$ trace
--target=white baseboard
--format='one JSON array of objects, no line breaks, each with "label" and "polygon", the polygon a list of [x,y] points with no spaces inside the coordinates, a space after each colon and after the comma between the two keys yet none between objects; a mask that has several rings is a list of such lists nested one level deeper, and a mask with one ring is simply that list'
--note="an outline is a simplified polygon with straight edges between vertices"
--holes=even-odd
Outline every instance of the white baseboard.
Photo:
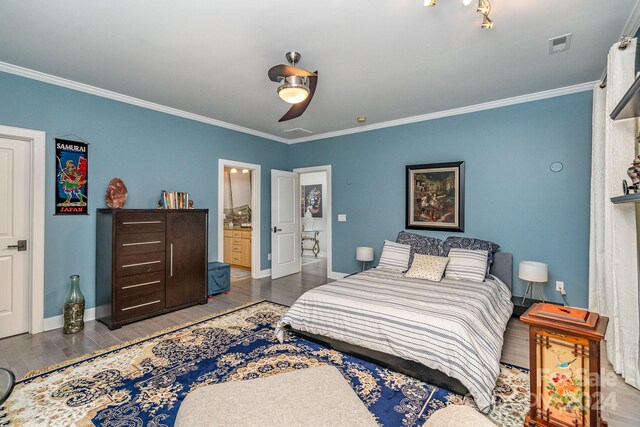
[{"label": "white baseboard", "polygon": [[329,276],[330,279],[337,280],[341,279],[351,274],[352,273],[344,273],[332,271]]},{"label": "white baseboard", "polygon": [[255,277],[254,278],[258,279],[268,277],[272,276],[271,275],[271,269],[264,269],[266,270],[261,270],[258,272],[257,272]]},{"label": "white baseboard", "polygon": [[[44,319],[44,331],[47,331],[55,329],[62,328],[64,324],[64,319],[62,314],[57,316],[50,317]],[[95,307],[92,307],[85,310],[84,320],[87,321],[95,320]]]}]

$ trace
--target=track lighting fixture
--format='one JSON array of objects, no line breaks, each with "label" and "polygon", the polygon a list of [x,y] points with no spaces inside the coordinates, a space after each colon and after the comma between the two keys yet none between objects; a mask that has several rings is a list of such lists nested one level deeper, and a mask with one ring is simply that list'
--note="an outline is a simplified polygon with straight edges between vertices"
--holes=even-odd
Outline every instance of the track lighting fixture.
[{"label": "track lighting fixture", "polygon": [[[483,15],[483,20],[480,28],[487,29],[491,29],[494,25],[493,21],[489,18],[489,14],[491,11],[491,5],[490,0],[478,0],[478,5],[476,11],[482,15]],[[436,6],[436,0],[424,0],[424,5],[428,7],[432,7]],[[462,0],[463,6],[467,6],[474,0]]]}]

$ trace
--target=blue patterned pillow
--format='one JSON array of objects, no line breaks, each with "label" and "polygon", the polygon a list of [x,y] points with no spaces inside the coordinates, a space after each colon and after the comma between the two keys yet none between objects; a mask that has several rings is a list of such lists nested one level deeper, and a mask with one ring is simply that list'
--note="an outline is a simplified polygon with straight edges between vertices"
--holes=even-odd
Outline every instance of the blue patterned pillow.
[{"label": "blue patterned pillow", "polygon": [[448,256],[450,248],[458,248],[472,250],[486,250],[488,254],[487,270],[489,270],[493,261],[493,255],[499,248],[501,246],[492,242],[474,238],[460,237],[453,237],[449,236],[444,242],[442,246],[442,252],[441,256]]},{"label": "blue patterned pillow", "polygon": [[410,254],[409,265],[412,264],[415,253],[426,255],[440,256],[441,254],[443,241],[441,239],[437,238],[420,235],[403,231],[400,231],[395,242],[410,245]]}]

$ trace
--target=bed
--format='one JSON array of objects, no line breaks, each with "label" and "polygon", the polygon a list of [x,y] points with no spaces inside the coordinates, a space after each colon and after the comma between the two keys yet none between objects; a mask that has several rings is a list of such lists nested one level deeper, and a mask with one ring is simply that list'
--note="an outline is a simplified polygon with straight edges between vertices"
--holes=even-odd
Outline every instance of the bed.
[{"label": "bed", "polygon": [[286,330],[341,351],[357,356],[463,395],[469,392],[474,398],[479,408],[486,412],[493,402],[493,391],[499,371],[504,332],[512,312],[511,292],[512,254],[496,252],[491,270],[491,277],[483,283],[444,279],[440,282],[406,278],[397,271],[379,268],[373,269],[312,289],[301,296],[290,308],[277,325],[276,334],[281,341]]}]

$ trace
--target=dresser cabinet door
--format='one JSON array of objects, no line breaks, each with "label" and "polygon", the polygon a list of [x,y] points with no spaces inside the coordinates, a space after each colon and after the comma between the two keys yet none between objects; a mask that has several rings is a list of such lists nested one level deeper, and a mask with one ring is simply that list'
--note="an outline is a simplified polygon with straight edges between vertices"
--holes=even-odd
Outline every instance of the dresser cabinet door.
[{"label": "dresser cabinet door", "polygon": [[206,298],[207,272],[207,215],[203,212],[167,212],[166,241],[166,307],[169,308],[201,300]]}]

